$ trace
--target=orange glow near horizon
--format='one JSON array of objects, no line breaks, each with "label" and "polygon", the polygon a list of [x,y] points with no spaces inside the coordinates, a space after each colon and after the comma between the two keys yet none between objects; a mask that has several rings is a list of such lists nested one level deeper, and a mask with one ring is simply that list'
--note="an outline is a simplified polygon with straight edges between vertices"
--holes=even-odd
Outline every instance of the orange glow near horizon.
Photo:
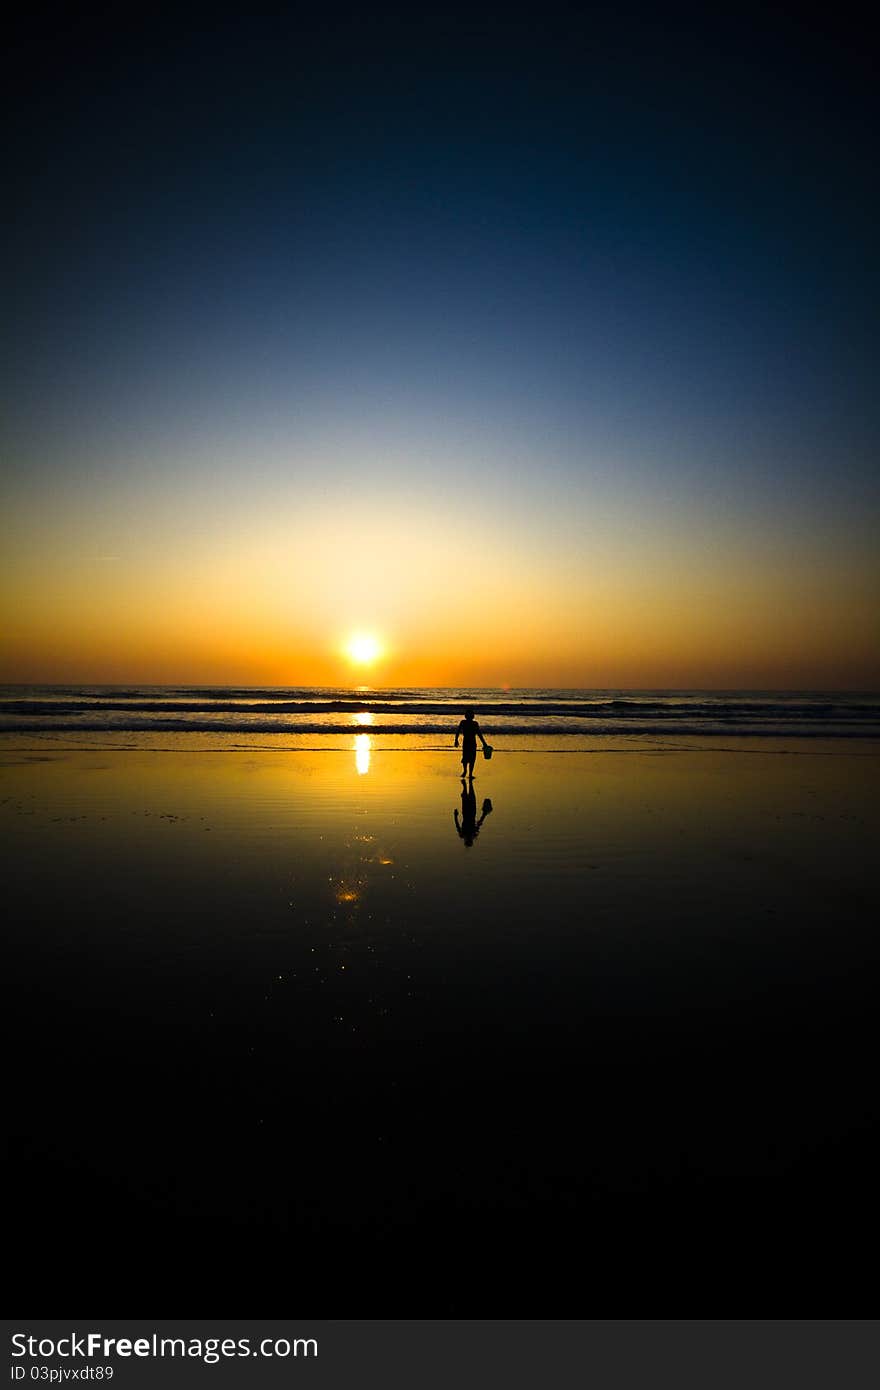
[{"label": "orange glow near horizon", "polygon": [[[307,515],[280,507],[274,520],[244,510],[232,530],[225,514],[205,517],[184,498],[153,498],[152,508],[108,509],[96,516],[63,498],[45,498],[4,517],[3,653],[0,680],[13,682],[357,686],[366,675],[376,687],[423,686],[658,688],[876,688],[880,679],[875,613],[880,592],[869,542],[844,544],[839,537],[779,533],[668,514],[636,528],[630,514],[558,514],[537,530],[529,516],[499,508],[472,535],[462,530],[455,511],[365,502],[360,517],[351,521],[341,506],[315,505]],[[370,614],[371,628],[350,626],[352,606]]]}]

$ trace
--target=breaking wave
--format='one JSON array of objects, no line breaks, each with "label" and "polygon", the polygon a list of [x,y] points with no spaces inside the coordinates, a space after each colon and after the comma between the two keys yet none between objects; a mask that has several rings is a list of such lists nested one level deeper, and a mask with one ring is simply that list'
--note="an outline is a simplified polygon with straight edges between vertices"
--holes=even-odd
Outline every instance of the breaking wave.
[{"label": "breaking wave", "polygon": [[729,735],[821,737],[880,737],[880,695],[860,692],[739,692],[409,689],[361,691],[309,688],[80,687],[7,687],[0,689],[0,731],[221,733],[226,734],[350,734],[356,727],[394,736],[447,734],[455,728],[465,706],[474,705],[485,730],[495,735]]}]

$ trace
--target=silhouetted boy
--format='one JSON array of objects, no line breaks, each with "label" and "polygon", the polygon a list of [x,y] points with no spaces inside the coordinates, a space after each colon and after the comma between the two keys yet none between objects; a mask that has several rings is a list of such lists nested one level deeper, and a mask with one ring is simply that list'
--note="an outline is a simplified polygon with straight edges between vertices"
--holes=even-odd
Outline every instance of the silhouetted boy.
[{"label": "silhouetted boy", "polygon": [[472,780],[477,748],[476,742],[479,737],[485,751],[486,741],[474,716],[474,708],[467,708],[464,713],[464,717],[460,722],[455,738],[455,747],[459,747],[459,738],[462,738],[462,780],[467,774]]}]

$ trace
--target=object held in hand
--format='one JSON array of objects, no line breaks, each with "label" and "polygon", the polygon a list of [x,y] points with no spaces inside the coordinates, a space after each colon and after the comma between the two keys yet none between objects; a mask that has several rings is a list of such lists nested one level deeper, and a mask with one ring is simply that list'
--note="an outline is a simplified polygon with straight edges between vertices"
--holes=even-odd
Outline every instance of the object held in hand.
[{"label": "object held in hand", "polygon": [[493,747],[486,743],[483,747],[484,756],[487,760],[491,758],[493,751]]}]

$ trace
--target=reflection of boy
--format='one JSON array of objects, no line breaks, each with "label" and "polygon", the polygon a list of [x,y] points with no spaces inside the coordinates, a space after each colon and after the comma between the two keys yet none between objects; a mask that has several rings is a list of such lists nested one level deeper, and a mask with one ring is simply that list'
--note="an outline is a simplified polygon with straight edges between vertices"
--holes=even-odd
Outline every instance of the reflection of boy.
[{"label": "reflection of boy", "polygon": [[476,797],[472,788],[464,788],[461,794],[461,821],[459,821],[459,812],[457,807],[454,811],[454,819],[458,835],[468,848],[472,845],[485,818],[493,809],[491,800],[487,798],[483,801],[481,814],[479,820],[476,819]]},{"label": "reflection of boy", "polygon": [[485,751],[486,741],[474,716],[474,710],[470,708],[465,710],[465,715],[458,727],[455,738],[455,747],[459,747],[459,738],[462,738],[462,764],[463,770],[462,777],[469,776],[472,780],[477,749],[476,742],[479,737]]}]

